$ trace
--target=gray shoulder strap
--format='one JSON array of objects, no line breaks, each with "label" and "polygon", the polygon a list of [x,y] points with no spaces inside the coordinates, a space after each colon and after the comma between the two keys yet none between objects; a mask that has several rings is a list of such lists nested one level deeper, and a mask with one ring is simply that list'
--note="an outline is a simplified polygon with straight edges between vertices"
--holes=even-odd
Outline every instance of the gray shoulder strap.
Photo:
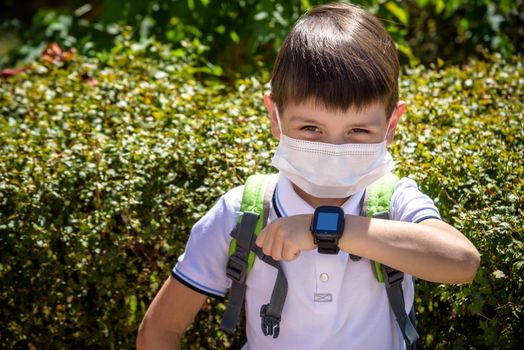
[{"label": "gray shoulder strap", "polygon": [[278,337],[280,330],[280,325],[281,316],[288,290],[288,283],[280,262],[276,261],[263,253],[260,247],[254,245],[253,250],[260,259],[274,267],[278,270],[277,276],[269,303],[262,305],[260,310],[261,324],[262,331],[264,335],[276,338]]},{"label": "gray shoulder strap", "polygon": [[402,282],[404,277],[404,273],[382,264],[381,266],[388,299],[390,307],[394,315],[405,340],[406,345],[406,349],[415,349],[416,345],[416,341],[419,337],[419,336],[415,328],[414,319],[414,313],[410,312],[409,317],[406,312],[402,286]]},{"label": "gray shoulder strap", "polygon": [[[419,337],[415,327],[415,319],[414,308],[412,308],[408,316],[405,310],[405,304],[402,287],[402,281],[404,277],[404,273],[389,267],[382,264],[381,266],[386,292],[390,306],[402,333],[406,344],[406,349],[415,350],[416,348],[416,341]],[[360,216],[368,217],[368,192],[366,188],[361,201],[361,205]],[[373,218],[389,219],[389,213],[385,212],[374,214]],[[374,261],[371,261],[371,270],[375,273],[375,265]],[[357,261],[361,258],[350,255],[350,259]]]},{"label": "gray shoulder strap", "polygon": [[359,216],[367,217],[368,208],[369,192],[366,188],[362,197],[360,205],[360,211]]},{"label": "gray shoulder strap", "polygon": [[226,309],[221,322],[220,328],[229,333],[234,332],[243,307],[246,289],[246,281],[248,266],[248,259],[251,247],[253,243],[254,234],[253,234],[258,218],[258,214],[246,212],[242,215],[242,219],[235,227],[231,234],[237,241],[237,247],[235,253],[229,257],[226,269],[227,276],[231,279],[232,283]]},{"label": "gray shoulder strap", "polygon": [[267,175],[270,176],[270,177],[266,185],[265,194],[264,192],[263,221],[263,226],[264,228],[267,224],[268,219],[273,196],[278,178],[279,174],[277,174]]},{"label": "gray shoulder strap", "polygon": [[[226,272],[228,276],[232,281],[229,298],[220,328],[225,331],[230,333],[234,332],[243,308],[246,290],[246,281],[248,269],[248,260],[249,252],[253,251],[259,259],[279,270],[277,276],[269,304],[262,305],[260,312],[262,333],[277,338],[280,331],[279,324],[281,319],[281,315],[287,294],[288,287],[287,280],[283,271],[281,264],[270,257],[263,254],[262,250],[255,244],[254,234],[256,223],[258,219],[258,214],[249,212],[245,212],[240,223],[239,222],[231,234],[237,241],[237,248],[235,254],[229,258]],[[270,209],[271,201],[275,188],[278,175],[271,175],[271,177],[266,185],[264,196],[263,227],[267,224]]]}]

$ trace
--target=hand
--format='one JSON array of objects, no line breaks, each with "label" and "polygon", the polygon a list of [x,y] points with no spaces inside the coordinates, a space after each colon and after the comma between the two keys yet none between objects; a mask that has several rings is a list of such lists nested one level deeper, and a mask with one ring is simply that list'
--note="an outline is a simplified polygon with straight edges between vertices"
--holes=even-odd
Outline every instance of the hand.
[{"label": "hand", "polygon": [[285,217],[274,220],[261,231],[257,238],[256,242],[257,246],[261,247],[265,255],[271,256],[275,260],[282,260],[291,261],[299,257],[301,251],[307,251],[315,249],[314,240],[309,228],[311,223],[312,215],[298,215]]}]

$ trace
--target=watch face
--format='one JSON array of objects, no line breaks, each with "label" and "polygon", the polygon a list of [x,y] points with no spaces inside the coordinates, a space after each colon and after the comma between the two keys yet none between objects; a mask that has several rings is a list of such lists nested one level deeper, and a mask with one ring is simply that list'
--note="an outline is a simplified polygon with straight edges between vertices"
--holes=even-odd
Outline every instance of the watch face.
[{"label": "watch face", "polygon": [[316,209],[314,215],[313,221],[312,230],[315,234],[334,235],[340,235],[343,229],[344,216],[344,212],[340,207],[328,206],[321,206]]},{"label": "watch face", "polygon": [[319,212],[317,218],[315,230],[316,228],[316,231],[326,231],[337,232],[339,218],[339,214],[337,213],[333,213]]}]

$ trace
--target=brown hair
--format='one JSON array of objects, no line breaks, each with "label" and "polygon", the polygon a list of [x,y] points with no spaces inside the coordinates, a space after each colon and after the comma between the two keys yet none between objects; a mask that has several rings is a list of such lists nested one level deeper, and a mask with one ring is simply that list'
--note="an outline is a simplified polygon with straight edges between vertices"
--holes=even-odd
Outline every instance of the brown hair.
[{"label": "brown hair", "polygon": [[351,107],[361,108],[378,101],[385,103],[388,119],[395,107],[398,100],[398,86],[399,68],[398,55],[393,41],[379,20],[367,11],[353,5],[341,3],[335,3],[314,7],[299,19],[283,42],[273,68],[271,80],[272,98],[282,114],[288,103],[300,103],[310,98],[314,98],[316,102],[322,103],[327,109],[344,111]]}]

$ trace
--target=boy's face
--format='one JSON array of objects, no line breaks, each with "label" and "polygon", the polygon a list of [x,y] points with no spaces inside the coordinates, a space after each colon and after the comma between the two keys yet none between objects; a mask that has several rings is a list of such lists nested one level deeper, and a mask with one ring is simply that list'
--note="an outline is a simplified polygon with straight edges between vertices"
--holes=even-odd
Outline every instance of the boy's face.
[{"label": "boy's face", "polygon": [[[312,98],[303,103],[298,104],[290,103],[282,114],[279,109],[279,114],[283,133],[287,136],[296,139],[327,143],[335,144],[358,143],[381,143],[386,136],[388,146],[392,143],[398,121],[405,110],[406,104],[400,100],[390,119],[387,120],[384,103],[374,103],[359,110],[351,108],[344,112],[340,111],[333,112],[328,110],[320,104],[316,104]],[[275,105],[272,101],[269,92],[263,97],[271,119],[272,134],[279,140],[280,132],[276,116]]]}]

